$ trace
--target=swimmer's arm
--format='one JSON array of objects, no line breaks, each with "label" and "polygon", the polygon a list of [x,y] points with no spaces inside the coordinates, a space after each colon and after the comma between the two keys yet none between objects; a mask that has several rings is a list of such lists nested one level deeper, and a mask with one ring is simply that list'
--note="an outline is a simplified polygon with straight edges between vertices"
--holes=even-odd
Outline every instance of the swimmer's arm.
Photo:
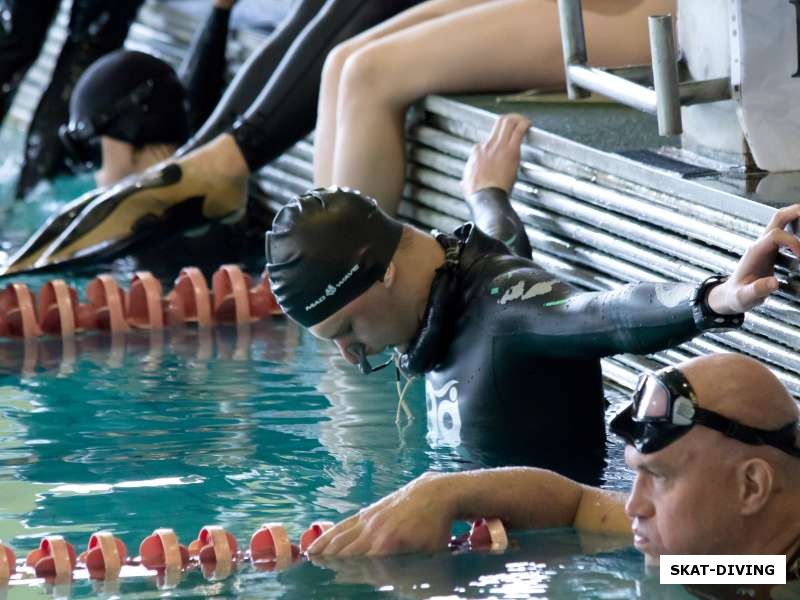
[{"label": "swimmer's arm", "polygon": [[624,501],[619,495],[582,485],[551,471],[536,468],[516,467],[443,474],[428,473],[337,524],[320,537],[308,550],[311,555],[336,556],[381,555],[414,552],[431,552],[446,549],[453,521],[490,517],[500,518],[508,530],[563,527],[575,527],[603,533],[630,533],[630,528],[624,513]]},{"label": "swimmer's arm", "polygon": [[[507,322],[506,326],[526,335],[528,346],[535,354],[556,358],[593,358],[622,353],[644,354],[675,346],[691,339],[700,333],[693,316],[691,302],[697,286],[683,283],[636,284],[601,293],[576,293],[560,299],[549,294],[534,298],[532,303],[520,302],[503,312],[501,318]],[[531,324],[519,327],[518,322]]]},{"label": "swimmer's arm", "polygon": [[452,493],[456,519],[474,519],[482,517],[499,517],[509,530],[563,527],[575,527],[579,529],[602,533],[630,533],[630,522],[624,511],[625,495],[583,485],[549,470],[533,468],[503,468],[443,475],[440,483],[443,494]]},{"label": "swimmer's arm", "polygon": [[523,223],[511,204],[508,193],[499,187],[485,187],[467,196],[467,202],[470,207],[473,220],[479,229],[488,235],[504,243],[518,256],[530,259],[532,254],[531,247]]},{"label": "swimmer's arm", "polygon": [[510,113],[499,117],[487,139],[473,147],[463,172],[461,186],[470,209],[472,219],[483,232],[507,245],[516,255],[531,259],[531,249],[523,223],[511,205],[509,195],[517,175],[520,161],[520,147],[531,121],[521,115]]}]

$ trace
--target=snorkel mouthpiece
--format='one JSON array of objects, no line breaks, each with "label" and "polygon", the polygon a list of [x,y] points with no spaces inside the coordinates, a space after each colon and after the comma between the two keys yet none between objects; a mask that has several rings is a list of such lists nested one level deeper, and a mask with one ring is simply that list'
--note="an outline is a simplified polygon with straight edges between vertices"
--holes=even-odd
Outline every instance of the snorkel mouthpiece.
[{"label": "snorkel mouthpiece", "polygon": [[358,343],[352,345],[347,348],[348,352],[357,358],[359,362],[358,367],[363,375],[367,375],[373,372],[378,371],[388,366],[393,362],[393,358],[391,358],[376,367],[372,367],[367,357],[365,344]]}]

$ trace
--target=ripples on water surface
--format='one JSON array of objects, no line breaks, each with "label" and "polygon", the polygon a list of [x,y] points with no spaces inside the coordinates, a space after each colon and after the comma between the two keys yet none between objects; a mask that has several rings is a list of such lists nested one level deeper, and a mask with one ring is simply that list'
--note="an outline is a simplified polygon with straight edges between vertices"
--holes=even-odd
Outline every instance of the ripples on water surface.
[{"label": "ripples on water surface", "polygon": [[[423,388],[416,384],[409,400],[417,420],[399,427],[393,423],[397,399],[390,369],[364,379],[323,344],[281,319],[241,329],[195,330],[134,334],[115,339],[107,335],[81,335],[73,341],[0,342],[0,536],[24,556],[44,534],[63,534],[80,547],[92,532],[102,528],[114,529],[134,554],[140,540],[158,526],[171,526],[186,543],[206,524],[217,523],[229,529],[242,543],[264,521],[282,521],[294,538],[314,519],[340,519],[429,469],[444,471],[464,468],[463,459],[450,448],[430,448],[425,440]],[[280,573],[258,573],[247,567],[222,582],[206,582],[198,572],[190,573],[169,595],[203,595],[270,598],[572,598],[685,597],[679,590],[662,588],[644,576],[641,557],[632,549],[614,550],[619,541],[577,536],[573,531],[545,531],[514,536],[514,547],[503,555],[412,556],[375,560],[354,560],[324,567],[305,562]],[[56,186],[38,189],[33,200],[19,205],[8,200],[15,166],[7,161],[0,168],[0,237],[5,251],[12,250],[59,200],[68,200],[88,187],[87,180],[62,179]],[[9,597],[84,596],[115,591],[77,580],[70,589],[49,589],[42,585],[11,587]],[[618,489],[627,487],[631,475],[622,466],[620,445],[611,445],[605,485]],[[125,597],[148,598],[161,596],[152,579],[122,581],[119,591]],[[124,259],[106,266],[126,281],[134,263]],[[58,274],[82,287],[96,269]],[[46,277],[20,278],[37,288]],[[168,268],[173,277],[181,264]]]}]

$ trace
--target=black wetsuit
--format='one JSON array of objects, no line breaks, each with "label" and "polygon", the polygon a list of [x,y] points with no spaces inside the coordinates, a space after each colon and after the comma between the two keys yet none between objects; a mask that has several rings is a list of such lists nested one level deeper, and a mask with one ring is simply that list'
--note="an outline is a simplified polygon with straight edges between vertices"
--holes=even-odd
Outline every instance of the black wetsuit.
[{"label": "black wetsuit", "polygon": [[226,86],[226,52],[231,10],[214,7],[207,18],[194,37],[185,58],[178,71],[180,80],[186,90],[189,107],[189,122],[191,131],[196,133],[206,121],[218,103]]},{"label": "black wetsuit", "polygon": [[414,5],[423,0],[326,0],[321,7],[319,0],[299,0],[277,30],[248,60],[237,75],[207,123],[180,152],[184,153],[205,143],[227,130],[232,134],[251,171],[255,171],[280,155],[314,128],[322,69],[327,55],[336,45]]},{"label": "black wetsuit", "polygon": [[28,69],[38,56],[45,39],[51,22],[60,4],[60,0],[41,0],[34,2],[27,0],[1,0],[0,5],[0,120],[4,119],[20,83]]},{"label": "black wetsuit", "polygon": [[[631,285],[605,293],[582,292],[548,273],[472,224],[463,225],[452,236],[438,235],[450,261],[436,273],[422,327],[400,362],[411,373],[424,373],[429,429],[433,443],[460,446],[469,452],[469,459],[482,465],[524,463],[553,468],[584,481],[594,482],[601,468],[605,437],[604,402],[600,358],[619,353],[645,354],[682,343],[700,333],[693,316],[691,302],[697,285],[680,283]],[[470,204],[486,202],[495,208],[477,214],[501,239],[526,238],[523,227],[501,190],[492,199],[471,197]]]},{"label": "black wetsuit", "polygon": [[[67,38],[58,58],[50,83],[44,92],[34,113],[26,138],[24,159],[16,191],[17,198],[24,196],[41,180],[66,170],[65,151],[58,137],[58,129],[68,118],[68,100],[77,81],[85,69],[103,55],[122,46],[129,28],[143,0],[73,0]],[[7,106],[19,82],[41,49],[50,22],[60,2],[52,0],[7,0],[7,11],[11,25],[0,38],[0,56],[0,76],[8,91],[2,99]]]},{"label": "black wetsuit", "polygon": [[508,195],[504,190],[494,187],[480,189],[468,197],[466,201],[470,208],[472,219],[480,229],[491,237],[504,242],[514,254],[528,259],[532,258],[532,250],[523,223],[511,205]]}]

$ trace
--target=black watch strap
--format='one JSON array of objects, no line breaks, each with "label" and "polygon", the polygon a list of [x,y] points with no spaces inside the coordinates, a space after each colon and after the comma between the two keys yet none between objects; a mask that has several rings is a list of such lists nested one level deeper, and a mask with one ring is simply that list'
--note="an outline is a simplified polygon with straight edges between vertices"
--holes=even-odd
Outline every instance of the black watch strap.
[{"label": "black watch strap", "polygon": [[713,275],[700,283],[696,290],[691,302],[693,319],[699,331],[704,331],[716,329],[728,329],[740,327],[744,321],[744,313],[728,314],[719,314],[712,310],[707,301],[708,295],[711,289],[727,280],[727,276]]}]

